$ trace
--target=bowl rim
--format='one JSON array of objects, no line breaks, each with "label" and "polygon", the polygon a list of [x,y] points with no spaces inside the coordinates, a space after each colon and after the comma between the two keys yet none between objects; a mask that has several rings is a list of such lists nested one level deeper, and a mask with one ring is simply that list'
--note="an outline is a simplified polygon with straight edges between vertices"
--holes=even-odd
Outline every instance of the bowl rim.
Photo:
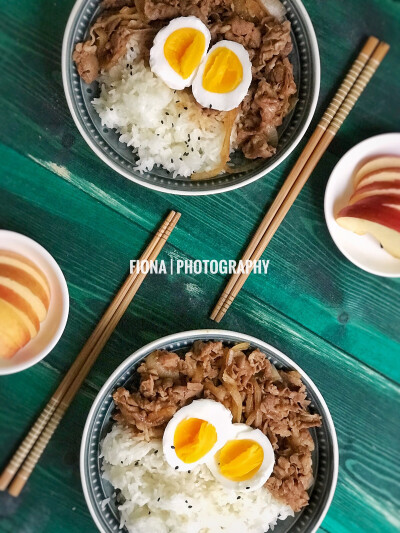
[{"label": "bowl rim", "polygon": [[330,235],[335,245],[345,258],[362,270],[373,275],[386,278],[400,278],[400,273],[386,272],[378,268],[374,268],[360,261],[345,249],[340,238],[334,228],[337,223],[333,212],[331,203],[335,196],[335,181],[338,175],[338,171],[344,159],[350,159],[353,155],[356,160],[359,150],[369,145],[374,145],[378,139],[385,139],[389,144],[392,139],[400,141],[400,132],[386,132],[369,137],[361,141],[353,146],[342,155],[332,170],[326,185],[324,197],[324,218]]},{"label": "bowl rim", "polygon": [[71,60],[71,52],[68,48],[68,42],[75,18],[81,7],[88,0],[76,0],[67,22],[63,38],[61,56],[62,80],[66,101],[74,122],[83,138],[96,155],[114,171],[137,184],[156,191],[174,195],[189,196],[200,196],[223,193],[240,188],[257,180],[271,172],[289,156],[303,138],[315,113],[319,95],[321,73],[319,47],[312,21],[304,5],[301,0],[293,0],[301,13],[309,40],[311,55],[311,66],[314,70],[314,82],[312,86],[312,97],[309,114],[304,123],[290,143],[287,149],[266,171],[262,170],[255,175],[238,183],[209,190],[171,190],[159,185],[142,181],[133,174],[117,165],[100,150],[94,141],[81,124],[73,104],[74,98],[69,90],[68,75],[68,67]]},{"label": "bowl rim", "polygon": [[[48,344],[34,356],[25,361],[2,368],[0,366],[0,375],[8,375],[20,372],[33,366],[47,356],[54,348],[60,339],[65,329],[69,313],[69,293],[67,284],[63,272],[54,258],[43,246],[33,239],[20,233],[13,231],[0,229],[0,240],[4,239],[8,237],[15,239],[22,243],[27,243],[39,253],[47,263],[56,276],[62,295],[62,312],[59,325],[53,336]],[[6,250],[7,244],[4,248]]]},{"label": "bowl rim", "polygon": [[100,522],[92,505],[89,493],[89,485],[85,470],[87,444],[89,436],[89,430],[95,414],[103,399],[104,394],[132,364],[136,363],[138,359],[155,350],[160,346],[186,340],[187,338],[205,336],[215,339],[227,336],[237,336],[242,341],[246,341],[252,344],[259,344],[266,350],[276,355],[306,378],[310,386],[320,402],[324,410],[324,421],[327,425],[328,431],[332,438],[333,455],[332,460],[332,482],[323,508],[316,524],[308,533],[316,533],[328,511],[334,495],[337,483],[339,464],[339,451],[336,430],[328,407],[321,393],[305,371],[289,357],[273,346],[253,336],[231,330],[213,329],[204,329],[190,330],[172,334],[159,338],[141,347],[129,356],[114,370],[98,392],[88,414],[82,435],[80,451],[80,474],[82,487],[86,503],[93,520],[100,532],[107,533]]}]

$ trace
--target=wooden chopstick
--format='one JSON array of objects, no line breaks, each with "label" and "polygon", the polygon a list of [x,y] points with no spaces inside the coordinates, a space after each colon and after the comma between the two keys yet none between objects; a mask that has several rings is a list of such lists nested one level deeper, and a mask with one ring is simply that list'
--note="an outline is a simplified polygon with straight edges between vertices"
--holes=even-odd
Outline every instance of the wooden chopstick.
[{"label": "wooden chopstick", "polygon": [[[301,162],[297,162],[295,166],[299,172],[293,174],[289,183],[285,182],[279,194],[280,200],[273,203],[274,209],[268,211],[255,235],[246,251],[250,250],[246,258],[255,261],[259,259],[296,198],[337,132],[346,118],[388,51],[390,46],[382,42],[377,46],[346,96],[340,94],[338,101],[342,100],[340,104],[332,102],[317,128],[318,132],[313,134],[311,146],[315,143],[313,150],[307,145],[300,156]],[[228,285],[212,313],[211,318],[219,322],[227,311],[251,272],[252,268],[247,274],[232,275]],[[369,40],[367,44],[372,52],[374,41]],[[334,117],[331,111],[337,106],[337,111]],[[338,97],[337,93],[334,100]]]},{"label": "wooden chopstick", "polygon": [[[23,462],[25,462],[10,488],[10,494],[18,495],[29,476],[44,449],[44,435],[48,436],[47,443],[53,433],[49,434],[57,419],[53,432],[86,376],[141,284],[146,275],[141,272],[134,271],[127,278],[69,370],[36,422],[10,461],[0,478],[0,489],[5,490]],[[180,213],[171,211],[139,260],[154,260],[158,255],[180,217]],[[57,409],[62,405],[64,411]]]},{"label": "wooden chopstick", "polygon": [[[375,36],[370,36],[361,51],[353,63],[347,74],[302,152],[286,179],[278,194],[268,210],[252,238],[242,257],[243,262],[249,260],[254,252],[259,242],[298,176],[326,130],[334,116],[378,44],[380,42]],[[219,312],[240,276],[240,274],[233,274],[229,280],[222,294],[212,312],[210,318],[216,320]]]}]

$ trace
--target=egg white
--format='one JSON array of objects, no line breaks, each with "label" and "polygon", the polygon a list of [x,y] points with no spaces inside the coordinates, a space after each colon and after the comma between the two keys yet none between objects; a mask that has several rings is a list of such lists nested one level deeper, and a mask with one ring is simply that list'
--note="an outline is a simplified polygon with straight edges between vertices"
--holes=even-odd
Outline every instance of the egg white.
[{"label": "egg white", "polygon": [[228,479],[221,474],[218,462],[218,451],[207,464],[208,467],[216,479],[225,487],[237,491],[244,491],[249,492],[257,490],[263,486],[272,473],[275,462],[275,457],[273,448],[268,438],[258,429],[254,429],[245,424],[231,424],[231,434],[226,441],[245,439],[256,441],[262,448],[264,453],[263,461],[259,469],[252,478],[242,481],[235,481]]},{"label": "egg white", "polygon": [[[209,399],[199,399],[194,401],[190,404],[178,410],[168,424],[165,429],[163,437],[163,451],[165,458],[169,465],[175,469],[182,471],[187,471],[192,469],[196,465],[205,463],[210,460],[217,450],[223,446],[232,432],[231,427],[232,413],[220,403]],[[217,441],[210,451],[197,461],[190,463],[186,463],[179,459],[175,451],[174,444],[174,437],[176,429],[179,423],[188,418],[197,418],[208,422],[213,425],[217,433]]]},{"label": "egg white", "polygon": [[169,24],[160,30],[154,38],[153,45],[150,51],[150,67],[153,73],[163,80],[166,85],[172,89],[181,90],[191,85],[198,69],[198,67],[194,69],[193,73],[189,77],[185,79],[181,76],[171,67],[164,54],[164,48],[165,42],[171,33],[179,29],[186,28],[192,28],[201,31],[205,38],[205,48],[200,63],[204,58],[207,52],[210,43],[211,37],[209,30],[201,20],[194,16],[182,17],[173,19]]},{"label": "egg white", "polygon": [[[198,103],[204,107],[224,111],[229,111],[237,107],[242,101],[246,95],[252,80],[251,62],[247,50],[240,44],[232,41],[222,40],[213,46],[203,60],[193,81],[192,88],[193,95]],[[243,70],[243,78],[239,85],[232,91],[225,93],[216,93],[206,90],[203,86],[203,77],[206,64],[208,58],[213,51],[221,46],[229,49],[235,53],[241,63]]]}]

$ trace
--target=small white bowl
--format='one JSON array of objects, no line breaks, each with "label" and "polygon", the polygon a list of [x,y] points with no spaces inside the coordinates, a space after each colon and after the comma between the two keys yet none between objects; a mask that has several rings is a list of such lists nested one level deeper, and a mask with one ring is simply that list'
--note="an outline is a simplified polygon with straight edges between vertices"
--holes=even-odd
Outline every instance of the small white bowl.
[{"label": "small white bowl", "polygon": [[353,191],[353,172],[363,160],[380,155],[400,155],[400,133],[389,133],[372,137],[356,145],[341,158],[333,170],[326,187],[324,206],[326,223],[332,238],[339,249],[348,259],[361,269],[373,274],[386,277],[400,277],[400,260],[393,257],[382,248],[377,240],[368,234],[361,236],[343,228],[335,221],[335,214],[346,205]]},{"label": "small white bowl", "polygon": [[40,325],[40,329],[36,337],[31,340],[10,359],[0,359],[0,375],[11,374],[27,369],[41,360],[54,348],[64,331],[68,316],[69,308],[69,295],[67,285],[62,271],[52,256],[40,245],[30,238],[15,232],[0,229],[0,248],[21,254],[36,263],[46,276],[50,286],[50,304],[47,316]]}]

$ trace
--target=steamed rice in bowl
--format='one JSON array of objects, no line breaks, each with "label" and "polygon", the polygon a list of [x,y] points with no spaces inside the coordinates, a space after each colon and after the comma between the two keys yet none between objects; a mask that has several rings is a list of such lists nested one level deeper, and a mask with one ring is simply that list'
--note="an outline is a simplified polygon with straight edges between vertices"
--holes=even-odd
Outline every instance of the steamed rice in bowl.
[{"label": "steamed rice in bowl", "polygon": [[216,481],[206,466],[200,465],[188,474],[177,472],[167,464],[163,456],[161,441],[157,439],[147,442],[133,436],[129,429],[117,423],[103,441],[101,451],[103,458],[103,477],[121,491],[118,499],[124,502],[118,507],[121,514],[121,526],[125,526],[130,533],[209,533],[227,532],[232,533],[264,533],[279,521],[295,515],[291,507],[274,498],[267,489],[259,491],[241,494],[239,500],[237,493],[226,489]]},{"label": "steamed rice in bowl", "polygon": [[[113,417],[116,422],[101,444],[103,477],[110,482],[118,493],[117,500],[122,523],[130,533],[152,530],[159,533],[263,532],[308,505],[308,491],[313,485],[312,452],[315,446],[309,428],[321,425],[320,415],[309,413],[305,387],[298,372],[277,370],[260,350],[250,350],[247,342],[231,347],[225,346],[220,342],[196,342],[188,351],[180,356],[173,352],[158,349],[150,354],[137,370],[141,382],[132,389],[118,388],[113,395],[116,408]],[[185,410],[194,412],[195,416],[207,420],[206,410],[201,411],[200,404],[209,409],[214,405],[229,412],[233,427],[247,428],[246,432],[259,432],[275,451],[275,466],[268,473],[263,486],[253,484],[258,472],[252,470],[246,478],[237,470],[238,478],[247,480],[236,484],[215,475],[210,462],[200,460],[188,465],[178,466],[178,440],[171,441],[171,428],[178,428],[177,422]],[[214,445],[222,450],[232,442],[233,434],[220,417],[215,426],[219,432],[226,433],[224,441]],[[249,458],[242,454],[235,466],[242,469]],[[223,457],[218,450],[213,460],[223,463]]]}]

